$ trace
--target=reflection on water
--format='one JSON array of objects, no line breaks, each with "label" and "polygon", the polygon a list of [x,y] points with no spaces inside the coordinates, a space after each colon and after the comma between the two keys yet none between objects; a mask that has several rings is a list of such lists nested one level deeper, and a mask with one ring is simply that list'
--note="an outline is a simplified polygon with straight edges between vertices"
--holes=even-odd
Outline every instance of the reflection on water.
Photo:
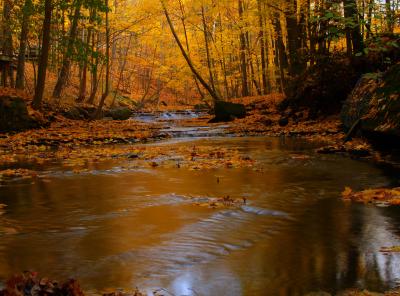
[{"label": "reflection on water", "polygon": [[[180,169],[165,169],[118,171],[119,163],[113,163],[114,168],[98,166],[91,174],[76,175],[61,171],[46,179],[0,187],[0,202],[8,205],[6,213],[0,216],[0,281],[15,272],[31,269],[54,278],[78,277],[87,289],[102,289],[110,287],[132,288],[137,286],[150,291],[162,287],[177,295],[304,295],[313,291],[334,292],[351,287],[367,288],[378,291],[393,287],[400,278],[399,256],[395,254],[385,255],[378,251],[383,246],[400,245],[399,233],[400,219],[399,210],[395,208],[383,208],[345,203],[338,198],[345,185],[356,189],[388,185],[391,181],[381,171],[367,164],[336,156],[323,156],[312,153],[308,144],[293,140],[284,142],[278,139],[217,139],[201,139],[202,144],[234,146],[266,164],[263,172],[246,169],[227,169],[204,171],[192,171]],[[240,208],[215,210],[193,206],[186,196],[219,196],[247,197],[248,203]],[[306,153],[310,158],[295,158],[293,154]],[[184,145],[188,143],[178,141],[175,145]]]}]

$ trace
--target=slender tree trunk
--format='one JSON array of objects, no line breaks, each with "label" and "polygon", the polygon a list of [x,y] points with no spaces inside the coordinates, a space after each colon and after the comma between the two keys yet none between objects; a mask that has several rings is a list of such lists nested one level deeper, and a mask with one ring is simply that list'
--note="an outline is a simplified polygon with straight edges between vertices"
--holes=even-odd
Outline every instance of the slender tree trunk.
[{"label": "slender tree trunk", "polygon": [[61,97],[61,93],[67,82],[70,70],[71,62],[71,56],[73,51],[74,43],[76,38],[78,25],[82,3],[83,0],[76,0],[75,5],[75,10],[73,19],[68,40],[67,48],[63,58],[63,62],[62,65],[57,82],[53,91],[53,97],[57,99]]},{"label": "slender tree trunk", "polygon": [[368,8],[367,17],[366,27],[367,31],[366,36],[367,39],[371,37],[372,33],[372,17],[374,2],[374,0],[370,0],[368,4]]},{"label": "slender tree trunk", "polygon": [[20,44],[17,65],[16,84],[16,88],[20,89],[24,89],[25,75],[25,60],[27,44],[28,28],[28,23],[32,8],[32,0],[25,0],[23,11],[23,18],[21,27]]},{"label": "slender tree trunk", "polygon": [[387,30],[389,33],[393,33],[394,29],[394,20],[393,13],[391,5],[391,0],[385,0],[386,16],[387,26]]},{"label": "slender tree trunk", "polygon": [[262,8],[261,3],[262,0],[257,0],[258,15],[259,25],[260,50],[261,62],[261,69],[262,83],[263,85],[262,90],[262,94],[266,95],[265,94],[268,92],[269,84],[268,86],[267,73],[266,52],[265,43],[265,39],[264,24]]},{"label": "slender tree trunk", "polygon": [[[246,39],[245,34],[241,29],[240,38],[240,62],[241,66],[242,86],[242,97],[250,96],[249,95],[248,82],[247,69],[246,48]],[[243,19],[243,13],[244,11],[243,6],[243,2],[242,0],[238,0],[238,6],[239,18],[242,23]]]},{"label": "slender tree trunk", "polygon": [[[250,48],[250,37],[248,33],[246,33],[246,46],[248,58],[248,62],[250,70],[251,76],[251,81],[254,85],[256,89],[257,93],[257,95],[262,95],[262,91],[259,82],[257,81],[255,72],[254,67],[252,55]],[[251,93],[252,95],[252,92]]]},{"label": "slender tree trunk", "polygon": [[301,44],[300,43],[301,41],[299,29],[299,26],[297,22],[297,0],[288,0],[287,3],[288,7],[285,13],[287,32],[287,46],[289,61],[289,71],[290,75],[297,75],[301,73],[303,69],[301,62],[300,51]]},{"label": "slender tree trunk", "polygon": [[209,35],[206,21],[205,16],[204,6],[202,4],[201,8],[202,18],[203,30],[205,43],[206,53],[207,62],[209,74],[209,78],[211,86],[214,92],[216,92],[215,84],[214,82],[214,78],[212,70],[212,64],[209,46],[209,40],[208,35]]},{"label": "slender tree trunk", "polygon": [[90,28],[89,27],[87,35],[86,42],[87,49],[85,50],[86,56],[83,63],[82,70],[82,74],[80,82],[79,93],[77,100],[77,102],[84,102],[84,101],[86,97],[87,79],[87,75],[88,57],[89,51],[88,49],[91,42],[92,34],[92,29]]},{"label": "slender tree trunk", "polygon": [[[87,62],[86,59],[83,63],[82,68],[82,73],[80,76],[79,94],[78,95],[77,102],[84,102],[84,101],[86,97],[87,79]],[[89,40],[89,37],[88,38]]]},{"label": "slender tree trunk", "polygon": [[2,85],[6,87],[8,84],[8,79],[12,88],[14,83],[13,76],[13,71],[11,65],[11,61],[13,57],[12,31],[10,26],[11,24],[11,11],[14,4],[9,0],[4,0],[3,3],[3,45],[2,43],[3,55],[9,59],[9,62],[4,64],[2,71]]},{"label": "slender tree trunk", "polygon": [[179,48],[188,65],[192,72],[197,78],[213,99],[215,103],[215,101],[219,101],[220,99],[219,95],[210,87],[196,69],[193,64],[191,60],[187,54],[176,32],[172,22],[165,4],[164,0],[160,0],[161,4],[162,4],[163,10],[170,28],[170,29]]},{"label": "slender tree trunk", "polygon": [[109,14],[108,10],[109,6],[108,4],[108,0],[105,0],[106,9],[106,68],[105,89],[103,93],[98,107],[93,118],[98,119],[101,117],[104,104],[109,94],[110,80],[110,33],[109,18]]},{"label": "slender tree trunk", "polygon": [[[98,88],[99,81],[98,76],[99,57],[98,53],[94,58],[92,55],[92,66],[93,64],[91,79],[91,90],[90,95],[87,102],[89,104],[93,104],[95,99]],[[96,51],[97,53],[99,49],[99,33],[95,34],[93,31],[92,42],[92,51],[93,53],[96,46]],[[96,13],[94,10],[94,17]],[[96,34],[98,36],[95,38]]]},{"label": "slender tree trunk", "polygon": [[351,26],[347,25],[346,29],[347,51],[349,55],[357,53],[363,50],[363,43],[358,15],[358,12],[356,0],[343,0],[344,10],[344,17],[350,19],[356,24]]},{"label": "slender tree trunk", "polygon": [[280,91],[284,92],[285,90],[285,70],[287,70],[288,64],[285,47],[283,40],[282,33],[281,25],[280,20],[278,15],[275,20],[275,31],[277,36],[275,49],[276,55],[277,66],[279,71],[279,77]]},{"label": "slender tree trunk", "polygon": [[[187,53],[190,58],[190,48],[187,31],[185,19],[185,10],[183,5],[182,0],[179,0],[180,8],[182,17],[181,18],[182,25],[183,27],[186,45]],[[195,81],[196,88],[201,98],[201,100],[204,100],[204,94],[201,89],[199,85],[198,81],[195,75],[193,75],[194,83]]]},{"label": "slender tree trunk", "polygon": [[223,25],[222,18],[220,10],[220,5],[218,5],[218,12],[219,26],[220,30],[219,31],[221,46],[221,56],[220,60],[221,70],[222,71],[224,80],[225,96],[227,99],[229,96],[229,89],[227,77],[226,57],[225,56],[225,48],[223,34]]},{"label": "slender tree trunk", "polygon": [[50,42],[51,17],[52,13],[52,0],[45,0],[45,12],[42,33],[43,31],[43,37],[41,54],[39,64],[38,75],[33,104],[32,104],[34,109],[40,109],[43,96],[46,77],[46,73],[48,61]]},{"label": "slender tree trunk", "polygon": [[114,107],[116,99],[118,88],[119,90],[120,83],[122,79],[123,73],[124,72],[127,60],[127,58],[130,48],[132,36],[132,34],[130,34],[124,57],[123,62],[121,67],[119,76],[118,78],[117,87],[116,87],[112,102],[111,107]]}]

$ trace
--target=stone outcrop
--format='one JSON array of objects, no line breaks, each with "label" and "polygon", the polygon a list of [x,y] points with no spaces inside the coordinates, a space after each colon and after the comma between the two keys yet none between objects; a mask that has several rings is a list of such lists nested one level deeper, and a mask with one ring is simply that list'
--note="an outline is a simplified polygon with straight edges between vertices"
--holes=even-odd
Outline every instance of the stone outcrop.
[{"label": "stone outcrop", "polygon": [[341,114],[341,118],[345,128],[349,130],[357,124],[357,130],[361,131],[364,136],[371,138],[390,139],[394,142],[400,140],[400,62],[393,66],[383,73],[371,74],[364,75],[359,81],[354,89],[344,104]]},{"label": "stone outcrop", "polygon": [[246,117],[246,109],[244,105],[242,104],[228,102],[222,101],[216,101],[214,107],[214,113],[215,117],[209,122],[226,122],[234,120],[236,118],[242,118]]},{"label": "stone outcrop", "polygon": [[20,131],[28,129],[37,128],[43,125],[43,121],[38,115],[36,111],[29,112],[28,106],[26,100],[20,97],[16,96],[4,95],[0,95],[0,132],[7,132]]}]

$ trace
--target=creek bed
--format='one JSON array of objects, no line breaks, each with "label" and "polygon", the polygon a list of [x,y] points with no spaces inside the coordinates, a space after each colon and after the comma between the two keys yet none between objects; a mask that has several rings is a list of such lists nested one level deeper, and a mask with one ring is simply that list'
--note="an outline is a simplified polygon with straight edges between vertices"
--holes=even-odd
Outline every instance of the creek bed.
[{"label": "creek bed", "polygon": [[[0,187],[0,203],[6,204],[5,212],[0,215],[0,282],[13,273],[29,269],[52,278],[62,279],[72,277],[78,278],[85,289],[95,291],[111,288],[131,289],[137,287],[150,293],[158,288],[164,288],[174,295],[302,295],[318,291],[333,293],[349,288],[357,288],[381,291],[395,287],[400,280],[400,255],[380,253],[381,247],[399,245],[400,209],[393,207],[381,208],[370,205],[353,204],[342,201],[340,195],[346,185],[356,190],[372,187],[390,186],[396,178],[369,164],[334,155],[320,155],[313,152],[314,146],[299,139],[263,138],[211,138],[178,139],[161,145],[195,145],[199,143],[217,147],[234,147],[262,164],[263,170],[251,168],[192,170],[181,168],[143,168],[120,170],[121,160],[99,164],[84,174],[68,173],[55,165],[45,179],[21,180]],[[227,197],[246,198],[246,204],[233,208],[212,208],[196,206],[189,197]]]}]

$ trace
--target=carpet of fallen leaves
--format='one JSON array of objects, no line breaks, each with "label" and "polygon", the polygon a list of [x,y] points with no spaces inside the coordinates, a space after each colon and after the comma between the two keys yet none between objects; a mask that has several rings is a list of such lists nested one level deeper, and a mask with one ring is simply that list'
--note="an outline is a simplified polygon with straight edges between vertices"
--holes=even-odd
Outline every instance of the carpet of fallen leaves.
[{"label": "carpet of fallen leaves", "polygon": [[[112,137],[106,136],[101,141],[98,136],[91,145],[73,141],[60,142],[57,138],[58,148],[53,146],[53,139],[49,146],[49,137],[43,137],[37,138],[41,144],[32,144],[25,146],[10,146],[16,149],[10,153],[0,156],[0,164],[6,167],[10,165],[30,164],[40,170],[48,164],[57,164],[64,169],[78,174],[89,171],[92,165],[108,161],[121,161],[125,169],[143,168],[185,168],[191,170],[201,170],[223,168],[241,168],[246,167],[254,169],[258,168],[258,163],[247,155],[234,148],[218,147],[205,145],[144,145],[140,143],[126,145],[114,144]],[[16,179],[27,179],[41,177],[40,172],[33,169],[19,168],[7,168],[0,171],[0,182]],[[119,137],[116,141],[121,142]]]},{"label": "carpet of fallen leaves", "polygon": [[387,205],[400,205],[400,188],[386,189],[369,189],[359,192],[355,192],[347,186],[342,194],[343,199],[357,202],[368,203],[380,204]]},{"label": "carpet of fallen leaves", "polygon": [[[260,99],[252,102],[247,102],[246,107],[248,110],[248,116],[242,119],[238,119],[230,123],[227,132],[238,136],[271,136],[275,137],[279,136],[298,137],[327,145],[318,151],[320,153],[346,153],[355,156],[365,157],[370,155],[371,147],[364,139],[354,139],[350,141],[345,141],[346,135],[343,130],[339,116],[333,116],[316,120],[308,120],[306,111],[297,113],[290,116],[284,116],[277,110],[276,103],[280,101],[276,97],[271,98],[267,96],[264,100]],[[287,119],[287,124],[279,124],[282,118]]]},{"label": "carpet of fallen leaves", "polygon": [[120,291],[104,293],[85,293],[82,289],[78,281],[74,279],[70,279],[64,282],[59,282],[45,278],[39,277],[37,272],[26,271],[26,272],[12,276],[6,281],[4,290],[0,290],[0,296],[37,296],[41,295],[52,296],[79,296],[90,295],[117,296],[145,296],[138,289],[130,292],[122,292]]},{"label": "carpet of fallen leaves", "polygon": [[[273,136],[300,137],[309,141],[319,143],[325,145],[316,152],[323,154],[341,154],[349,156],[353,158],[366,159],[383,166],[395,169],[400,170],[400,162],[391,153],[383,153],[374,149],[370,143],[365,139],[361,138],[346,139],[346,135],[343,130],[341,121],[338,115],[325,118],[320,118],[316,120],[308,120],[308,112],[304,111],[289,115],[285,115],[278,111],[273,99],[266,97],[263,99],[245,103],[248,111],[248,116],[242,119],[238,119],[230,123],[226,130],[227,133],[239,136]],[[287,121],[283,124],[280,122],[283,118]]]},{"label": "carpet of fallen leaves", "polygon": [[17,152],[28,152],[32,151],[43,150],[47,147],[51,147],[56,148],[61,146],[66,147],[78,146],[82,145],[118,143],[126,143],[144,140],[156,137],[159,129],[158,125],[145,124],[130,120],[126,121],[109,121],[105,120],[99,121],[83,121],[69,120],[60,116],[47,128],[37,129],[15,134],[1,135],[0,142],[0,149]]},{"label": "carpet of fallen leaves", "polygon": [[[0,134],[0,167],[6,168],[21,161],[26,162],[31,162],[40,165],[50,161],[55,161],[60,160],[64,163],[83,162],[87,160],[95,161],[107,156],[112,157],[114,152],[109,146],[113,144],[126,144],[144,142],[161,138],[166,136],[159,133],[160,127],[155,124],[145,124],[129,120],[127,121],[76,121],[70,120],[60,117],[47,128],[31,130],[15,134]],[[34,177],[34,172],[24,169],[7,169],[5,170],[0,170],[0,179],[16,177]]]}]

